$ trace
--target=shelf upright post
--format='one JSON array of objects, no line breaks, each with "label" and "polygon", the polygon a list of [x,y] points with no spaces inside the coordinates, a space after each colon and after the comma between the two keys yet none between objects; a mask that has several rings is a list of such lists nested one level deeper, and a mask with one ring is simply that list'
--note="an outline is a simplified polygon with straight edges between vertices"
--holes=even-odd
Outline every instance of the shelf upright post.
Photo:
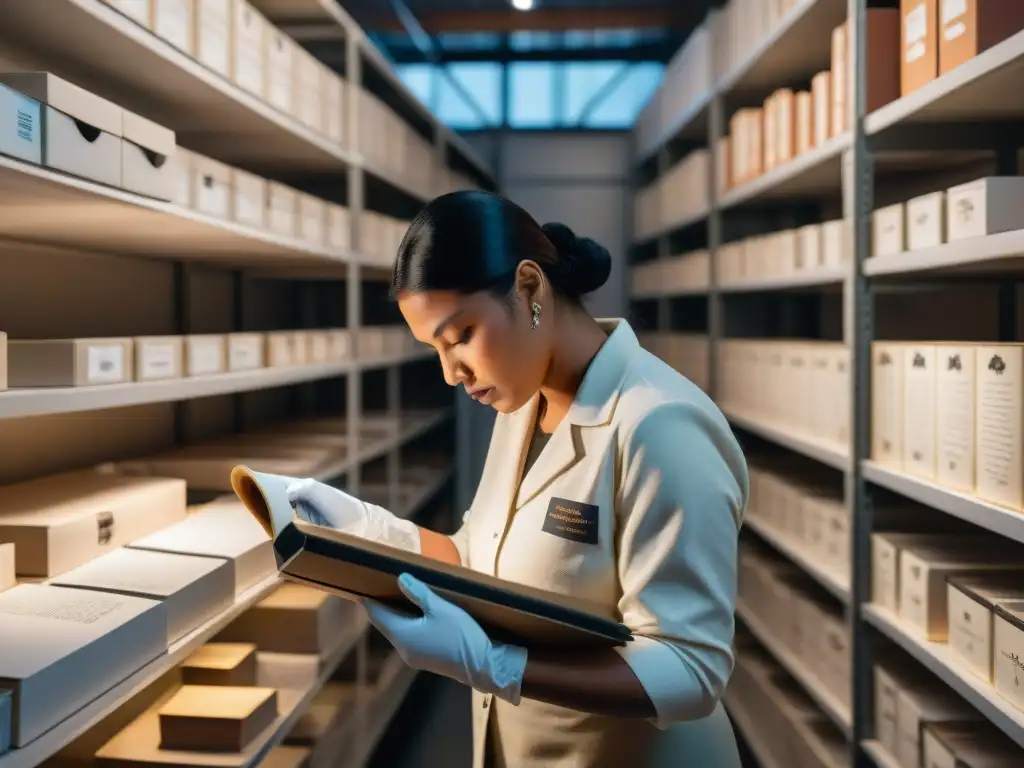
[{"label": "shelf upright post", "polygon": [[[350,340],[350,351],[357,361],[346,377],[346,418],[349,467],[346,479],[347,490],[354,495],[359,495],[361,474],[360,455],[360,425],[362,410],[362,370],[358,357],[360,329],[362,324],[361,245],[362,214],[364,210],[365,180],[362,160],[349,165],[347,169],[347,198],[349,207],[350,229],[353,256],[349,263],[346,278],[346,324]],[[354,157],[361,158],[357,151],[359,145],[358,128],[359,91],[362,82],[361,59],[358,30],[348,26],[345,31],[346,59],[346,74],[349,86],[346,90],[346,133]]]},{"label": "shelf upright post", "polygon": [[874,167],[872,150],[864,130],[867,101],[867,26],[868,0],[848,0],[848,11],[853,107],[852,144],[843,159],[843,200],[847,239],[852,265],[844,284],[844,340],[849,350],[850,422],[850,461],[845,478],[845,497],[851,517],[851,597],[847,613],[852,649],[852,703],[851,764],[858,768],[867,768],[874,763],[861,747],[862,742],[872,737],[873,709],[873,669],[872,636],[862,614],[863,605],[870,602],[870,540],[873,524],[873,503],[862,469],[869,450],[871,345],[874,333],[874,306],[871,283],[864,272],[864,264],[870,253],[870,220],[874,194]]},{"label": "shelf upright post", "polygon": [[[661,334],[670,331],[672,326],[672,300],[670,296],[659,295],[657,299],[657,329]],[[659,148],[656,159],[656,177],[654,183],[658,183],[671,168],[671,158],[669,149],[667,145]],[[656,259],[661,260],[670,258],[670,241],[669,234],[658,234],[656,242]]]},{"label": "shelf upright post", "polygon": [[[248,279],[242,270],[238,269],[232,271],[232,331],[237,332],[243,332],[247,329],[246,298]],[[232,396],[232,407],[233,427],[234,433],[241,433],[246,427],[245,394],[235,392]]]},{"label": "shelf upright post", "polygon": [[719,158],[717,150],[719,139],[725,134],[724,105],[724,96],[716,89],[709,105],[708,125],[707,130],[709,155],[711,160],[708,178],[708,199],[710,203],[707,225],[707,248],[709,256],[708,315],[708,395],[714,397],[718,391],[717,372],[717,350],[719,341],[724,337],[723,318],[723,298],[718,289],[718,272],[717,253],[722,244],[723,233],[722,214],[718,204],[718,163],[723,162],[725,158]]},{"label": "shelf upright post", "polygon": [[[188,336],[192,331],[191,284],[192,272],[188,265],[181,261],[174,261],[173,266],[173,297],[174,333],[180,336]],[[186,400],[174,402],[173,414],[174,441],[177,446],[183,446],[187,441],[188,432],[187,423],[188,405]]]}]

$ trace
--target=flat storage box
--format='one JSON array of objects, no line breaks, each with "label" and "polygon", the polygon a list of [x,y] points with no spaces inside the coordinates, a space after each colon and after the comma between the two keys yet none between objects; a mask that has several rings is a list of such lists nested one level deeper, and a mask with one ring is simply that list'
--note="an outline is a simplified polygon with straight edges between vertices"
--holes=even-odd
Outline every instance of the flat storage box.
[{"label": "flat storage box", "polygon": [[294,189],[275,182],[268,182],[268,207],[267,226],[272,232],[287,237],[295,237],[298,231],[299,203],[298,193]]},{"label": "flat storage box", "polygon": [[176,524],[132,541],[131,548],[227,560],[233,564],[235,591],[238,596],[277,572],[272,542],[250,513],[239,502],[223,501],[205,505]]},{"label": "flat storage box", "polygon": [[918,685],[909,685],[900,689],[897,694],[898,745],[896,754],[901,766],[921,766],[921,747],[924,727],[928,724],[939,722],[965,722],[980,718],[979,714],[961,698],[936,679],[921,678]]},{"label": "flat storage box", "polygon": [[903,358],[906,346],[896,343],[872,342],[871,429],[871,459],[890,468],[902,469],[903,455],[903,439],[904,365]]},{"label": "flat storage box", "polygon": [[195,0],[151,0],[152,8],[152,31],[158,36],[191,56],[194,54],[193,36],[195,5]]},{"label": "flat storage box", "polygon": [[948,230],[948,238],[950,242],[1015,230],[1024,228],[1024,177],[989,177],[950,188],[946,195]]},{"label": "flat storage box", "polygon": [[255,370],[264,367],[264,335],[259,333],[232,333],[227,335],[227,366],[229,372],[237,372]]},{"label": "flat storage box", "polygon": [[832,74],[828,71],[823,71],[814,76],[811,89],[814,116],[813,123],[814,146],[819,147],[825,144],[832,135],[831,125],[832,121]]},{"label": "flat storage box", "polygon": [[327,241],[329,246],[342,251],[351,247],[351,227],[350,214],[348,208],[327,202]]},{"label": "flat storage box", "polygon": [[42,104],[42,164],[56,170],[116,187],[120,186],[122,179],[122,111],[120,107],[67,81],[45,72],[12,73],[0,71],[0,82]]},{"label": "flat storage box", "polygon": [[187,685],[257,686],[258,668],[256,646],[252,644],[240,643],[222,643],[213,642],[203,645],[181,664],[182,682]]},{"label": "flat storage box", "polygon": [[909,250],[916,250],[935,247],[943,244],[946,240],[945,193],[940,191],[914,198],[906,203],[907,246]]},{"label": "flat storage box", "polygon": [[15,586],[16,582],[15,555],[15,546],[11,543],[0,543],[0,593]]},{"label": "flat storage box", "polygon": [[204,334],[202,335],[192,335],[184,337],[185,347],[185,374],[190,377],[220,374],[226,372],[226,358],[227,336],[218,334]]},{"label": "flat storage box", "polygon": [[299,193],[299,238],[314,246],[322,246],[325,240],[325,234],[327,210],[325,201],[314,196]]},{"label": "flat storage box", "polygon": [[285,583],[262,601],[237,619],[222,632],[217,640],[232,642],[253,642],[262,651],[322,655],[333,647],[351,619],[345,599],[298,584]]},{"label": "flat storage box", "polygon": [[871,535],[871,563],[872,603],[895,614],[899,612],[900,588],[900,561],[903,550],[912,546],[952,546],[949,534],[943,533],[899,532],[876,532]]},{"label": "flat storage box", "polygon": [[176,151],[176,136],[174,132],[140,116],[127,111],[122,111],[122,173],[121,186],[126,190],[169,202],[175,197],[176,171],[171,159]]},{"label": "flat storage box", "polygon": [[159,336],[157,337],[137,337],[133,340],[135,348],[135,365],[134,380],[141,382],[182,378],[184,374],[184,342],[181,336]]},{"label": "flat storage box", "polygon": [[1024,460],[1021,455],[1024,450],[1024,344],[999,344],[976,346],[976,398],[975,407],[976,495],[981,499],[1010,508],[1020,510],[1024,504]]},{"label": "flat storage box", "polygon": [[246,0],[233,0],[231,59],[231,78],[241,88],[262,98],[265,92],[266,68],[267,57],[264,42],[269,22]]},{"label": "flat storage box", "polygon": [[272,689],[250,687],[204,686],[185,685],[159,708],[160,748],[166,751],[181,751],[238,753],[243,751],[276,720],[278,715],[277,692]]},{"label": "flat storage box", "polygon": [[949,611],[949,626],[948,645],[962,664],[990,685],[993,680],[994,613],[997,603],[1024,600],[1024,579],[1019,571],[994,571],[985,573],[949,578],[947,584]]},{"label": "flat storage box", "polygon": [[942,0],[939,36],[939,74],[947,73],[981,53],[1008,38],[1024,28],[1024,5],[1016,0]]},{"label": "flat storage box", "polygon": [[902,469],[906,473],[932,482],[936,477],[936,407],[937,391],[936,346],[915,344],[905,347],[903,358],[903,401],[902,408],[903,424],[902,428],[903,442]]},{"label": "flat storage box", "polygon": [[231,215],[232,199],[232,167],[197,154],[193,154],[193,206],[197,211],[219,219],[229,219]]},{"label": "flat storage box", "polygon": [[31,340],[8,342],[8,374],[10,387],[59,387],[115,384],[130,381],[133,373],[133,343],[131,338],[95,339]]},{"label": "flat storage box", "polygon": [[295,106],[294,89],[294,73],[297,44],[287,35],[272,24],[265,25],[267,70],[265,99],[268,103],[287,114],[291,114]]},{"label": "flat storage box", "polygon": [[901,84],[901,94],[905,96],[935,79],[938,75],[939,24],[938,20],[940,0],[901,0],[900,11],[902,19]]},{"label": "flat storage box", "polygon": [[978,722],[974,723],[932,723],[923,730],[922,749],[923,764],[928,768],[998,768],[1018,765],[1021,759],[1021,748],[1010,740],[1000,731],[990,724]]},{"label": "flat storage box", "polygon": [[896,255],[906,250],[906,244],[904,220],[904,203],[899,203],[878,209],[872,213],[872,256]]},{"label": "flat storage box", "polygon": [[40,103],[13,89],[0,84],[0,154],[36,164],[43,164],[42,108]]},{"label": "flat storage box", "polygon": [[194,40],[195,44],[194,55],[198,61],[224,77],[232,77],[232,57],[234,34],[234,0],[195,0],[195,13],[194,17],[195,29]]},{"label": "flat storage box", "polygon": [[324,70],[319,61],[301,46],[296,52],[293,64],[295,81],[293,87],[295,102],[295,116],[304,124],[317,131],[322,131],[324,126],[324,103],[323,82]]},{"label": "flat storage box", "polygon": [[184,481],[167,478],[131,478],[89,471],[83,471],[45,477],[27,482],[0,487],[0,540],[15,543],[16,572],[23,577],[52,578],[129,542],[182,520],[186,513],[186,490]]},{"label": "flat storage box", "polygon": [[268,188],[266,179],[233,167],[231,184],[232,194],[231,217],[237,223],[259,229],[263,229],[266,225]]},{"label": "flat storage box", "polygon": [[162,654],[166,646],[166,610],[160,602],[141,598],[45,585],[23,584],[0,595],[0,615],[4,616],[4,630],[0,635],[0,677],[6,686],[13,684],[12,746],[23,747]]},{"label": "flat storage box", "polygon": [[55,585],[145,598],[162,602],[167,612],[167,643],[168,647],[188,633],[215,617],[234,603],[234,571],[229,562],[215,559],[134,549],[118,549],[57,577],[51,582]]},{"label": "flat storage box", "polygon": [[936,391],[936,479],[940,485],[962,493],[973,494],[975,489],[975,406],[976,358],[974,346],[966,344],[936,347],[937,386]]}]

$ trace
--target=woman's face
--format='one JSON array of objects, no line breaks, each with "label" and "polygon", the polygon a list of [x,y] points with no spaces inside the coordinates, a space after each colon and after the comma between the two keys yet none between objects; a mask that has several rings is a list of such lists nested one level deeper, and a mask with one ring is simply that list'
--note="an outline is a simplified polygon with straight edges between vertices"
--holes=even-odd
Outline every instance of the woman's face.
[{"label": "woman's face", "polygon": [[489,293],[462,294],[448,291],[403,292],[399,297],[399,307],[414,336],[420,341],[435,347],[441,361],[446,382],[451,386],[462,385],[470,396],[502,413],[510,413],[525,405],[540,388],[547,371],[550,342],[543,316],[538,330],[531,329],[531,302],[516,293],[513,305]]}]

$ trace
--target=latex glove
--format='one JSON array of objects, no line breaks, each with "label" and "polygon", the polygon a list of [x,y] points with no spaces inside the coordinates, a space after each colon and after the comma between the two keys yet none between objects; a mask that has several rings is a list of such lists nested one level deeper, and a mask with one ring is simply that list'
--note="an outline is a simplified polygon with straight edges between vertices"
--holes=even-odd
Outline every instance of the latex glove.
[{"label": "latex glove", "polygon": [[370,619],[376,627],[391,643],[409,666],[447,677],[484,693],[493,694],[515,705],[519,704],[527,657],[526,649],[516,646],[493,643],[480,626],[466,611],[441,597],[422,582],[408,574],[402,574],[398,582],[401,590],[421,611],[422,615],[411,616],[372,600],[363,601]]},{"label": "latex glove", "polygon": [[312,479],[304,479],[291,483],[286,490],[287,496],[300,518],[313,524],[328,527],[383,544],[418,554],[420,553],[420,537],[418,527],[410,521],[401,519],[382,507],[363,501],[341,490]]}]

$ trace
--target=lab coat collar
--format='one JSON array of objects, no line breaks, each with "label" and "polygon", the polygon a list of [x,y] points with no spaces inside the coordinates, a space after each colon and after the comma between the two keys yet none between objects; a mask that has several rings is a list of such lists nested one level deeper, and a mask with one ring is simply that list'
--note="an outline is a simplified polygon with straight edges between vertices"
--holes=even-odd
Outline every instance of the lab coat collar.
[{"label": "lab coat collar", "polygon": [[570,423],[581,426],[599,426],[610,422],[616,406],[629,362],[640,348],[639,341],[627,322],[622,319],[603,319],[597,321],[603,329],[609,332],[608,338],[592,361],[581,383],[574,401],[566,417]]}]

